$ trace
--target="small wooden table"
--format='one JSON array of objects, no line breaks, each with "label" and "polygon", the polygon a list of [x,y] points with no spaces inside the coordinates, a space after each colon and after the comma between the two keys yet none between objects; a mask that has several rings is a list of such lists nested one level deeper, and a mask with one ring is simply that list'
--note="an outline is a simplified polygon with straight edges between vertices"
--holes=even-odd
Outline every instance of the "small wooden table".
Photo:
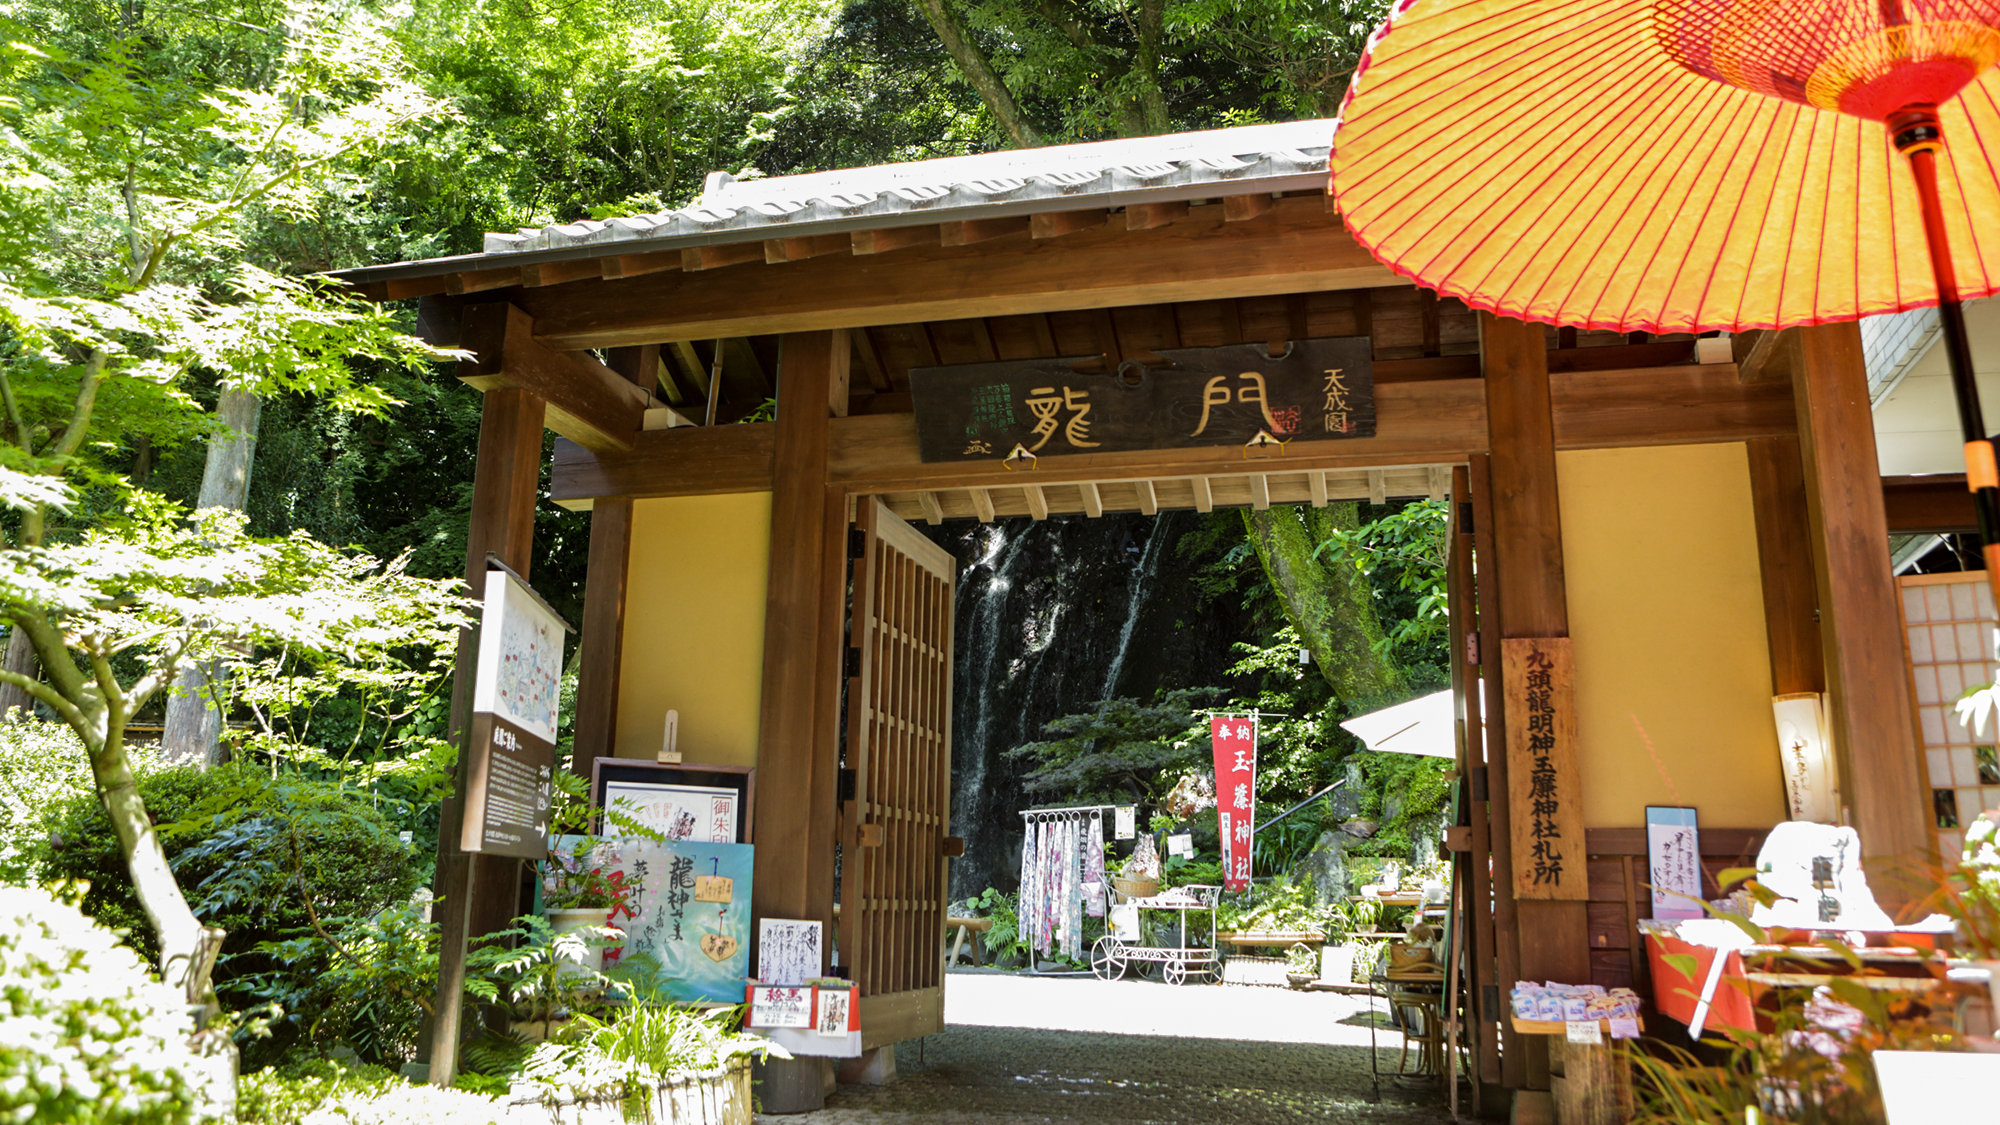
[{"label": "small wooden table", "polygon": [[991,919],[968,917],[947,916],[945,930],[948,935],[955,929],[957,933],[946,966],[956,963],[969,933],[973,936],[974,965],[982,965],[980,942],[977,935],[989,932],[993,924]]}]

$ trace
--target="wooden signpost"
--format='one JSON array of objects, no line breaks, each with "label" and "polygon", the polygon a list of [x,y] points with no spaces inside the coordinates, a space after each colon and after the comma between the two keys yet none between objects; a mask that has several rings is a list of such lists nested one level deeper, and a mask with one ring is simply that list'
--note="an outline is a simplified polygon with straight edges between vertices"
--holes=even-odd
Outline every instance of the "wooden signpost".
[{"label": "wooden signpost", "polygon": [[1514,638],[1502,640],[1502,656],[1515,895],[1524,899],[1585,901],[1588,890],[1581,784],[1577,764],[1572,645],[1568,637]]},{"label": "wooden signpost", "polygon": [[460,843],[461,851],[539,860],[546,857],[564,633],[571,627],[516,574],[489,557],[482,602],[466,789]]},{"label": "wooden signpost", "polygon": [[471,761],[460,845],[463,851],[541,861],[546,856],[555,746],[489,712],[475,713],[470,732]]},{"label": "wooden signpost", "polygon": [[1077,366],[1103,362],[1098,355],[913,368],[910,376],[922,461],[1006,460],[1018,447],[1038,456],[1082,453],[1246,445],[1265,435],[1277,442],[1373,437],[1375,430],[1371,343],[1365,336],[1293,340],[1284,355],[1273,358],[1262,344],[1160,350],[1160,366],[1128,360],[1108,373],[1080,373]]}]

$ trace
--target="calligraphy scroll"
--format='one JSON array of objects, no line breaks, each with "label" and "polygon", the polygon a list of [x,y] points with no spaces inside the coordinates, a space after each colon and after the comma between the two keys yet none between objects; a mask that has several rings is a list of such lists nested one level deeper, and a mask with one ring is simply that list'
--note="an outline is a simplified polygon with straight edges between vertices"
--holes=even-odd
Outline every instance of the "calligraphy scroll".
[{"label": "calligraphy scroll", "polygon": [[1281,442],[1372,437],[1375,433],[1371,343],[1365,336],[1293,340],[1284,355],[1273,358],[1263,343],[1158,350],[1158,363],[1127,362],[1105,371],[1104,356],[1079,356],[914,368],[909,376],[923,462],[1003,461],[1017,445],[1039,456],[1082,453],[1246,445],[1262,431]]},{"label": "calligraphy scroll", "polygon": [[1588,895],[1581,782],[1578,774],[1571,641],[1563,637],[1504,639],[1502,649],[1512,863],[1517,898],[1585,901]]},{"label": "calligraphy scroll", "polygon": [[1257,723],[1253,716],[1215,716],[1210,719],[1224,885],[1230,891],[1242,891],[1250,885],[1254,836]]}]

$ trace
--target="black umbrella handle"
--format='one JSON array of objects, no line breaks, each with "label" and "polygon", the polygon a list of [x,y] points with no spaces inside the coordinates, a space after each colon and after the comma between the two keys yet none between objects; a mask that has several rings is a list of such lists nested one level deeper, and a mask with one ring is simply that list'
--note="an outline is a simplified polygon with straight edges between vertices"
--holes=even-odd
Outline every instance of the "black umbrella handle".
[{"label": "black umbrella handle", "polygon": [[1945,138],[1934,106],[1911,106],[1887,119],[1894,145],[1908,158],[1918,194],[1931,265],[1939,298],[1938,309],[1964,444],[1967,484],[1973,495],[1988,578],[2000,606],[2000,467],[1983,420],[1971,351],[1939,194],[1936,163]]}]

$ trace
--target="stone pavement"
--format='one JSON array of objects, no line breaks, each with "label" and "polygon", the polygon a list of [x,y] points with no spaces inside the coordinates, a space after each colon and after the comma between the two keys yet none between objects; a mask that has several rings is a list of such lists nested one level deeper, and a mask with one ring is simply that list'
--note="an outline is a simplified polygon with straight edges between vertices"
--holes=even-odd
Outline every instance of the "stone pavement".
[{"label": "stone pavement", "polygon": [[[1252,986],[1188,985],[954,972],[946,980],[947,1032],[899,1045],[896,1081],[883,1087],[841,1086],[820,1113],[756,1119],[766,1125],[916,1125],[926,1123],[1129,1125],[1256,1125],[1335,1121],[1371,1125],[1444,1125],[1450,1121],[1441,1085],[1410,1085],[1385,1075],[1379,1104],[1371,1104],[1368,1009],[1365,998]],[[1402,1039],[1376,1014],[1380,1065],[1393,1073]]]}]

